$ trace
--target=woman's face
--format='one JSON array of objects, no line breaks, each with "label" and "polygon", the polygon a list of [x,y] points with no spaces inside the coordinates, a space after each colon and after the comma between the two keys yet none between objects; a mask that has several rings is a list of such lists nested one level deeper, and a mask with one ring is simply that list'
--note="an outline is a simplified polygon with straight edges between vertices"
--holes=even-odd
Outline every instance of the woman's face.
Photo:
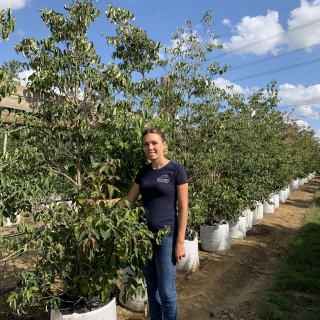
[{"label": "woman's face", "polygon": [[164,151],[166,147],[166,142],[162,140],[161,136],[160,136],[156,133],[147,133],[143,138],[143,150],[145,154],[150,160],[154,160],[158,159],[164,155]]}]

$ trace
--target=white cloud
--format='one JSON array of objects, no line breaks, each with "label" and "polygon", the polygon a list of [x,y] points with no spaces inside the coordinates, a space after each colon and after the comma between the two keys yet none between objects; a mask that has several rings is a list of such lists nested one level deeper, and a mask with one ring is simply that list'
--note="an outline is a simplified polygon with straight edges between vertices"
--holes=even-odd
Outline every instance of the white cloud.
[{"label": "white cloud", "polygon": [[[248,96],[257,91],[259,89],[256,87],[249,88],[247,87],[244,88],[237,84],[233,83],[228,80],[222,78],[218,78],[214,80],[215,85],[218,87],[226,90],[226,92],[231,94],[234,93],[245,94],[243,95]],[[232,86],[234,87],[232,89],[226,88],[229,87]]]},{"label": "white cloud", "polygon": [[162,49],[161,47],[158,53],[159,60],[160,59],[162,60],[165,59],[166,53],[165,54],[165,50],[162,46]]},{"label": "white cloud", "polygon": [[[275,35],[283,32],[284,31],[278,20],[278,12],[269,10],[266,16],[256,16],[254,17],[246,16],[237,24],[233,28],[236,35],[232,36],[230,40],[222,43],[225,50],[230,51],[236,50],[242,47],[242,51],[237,51],[238,54],[243,55],[250,53],[253,53],[259,56],[264,55],[270,52],[276,54],[283,49],[282,48],[283,41],[282,36],[272,37]],[[262,43],[252,46],[250,45],[263,40],[270,37],[270,40],[261,42]]]},{"label": "white cloud", "polygon": [[23,36],[24,34],[24,32],[20,30],[17,30],[18,35]]},{"label": "white cloud", "polygon": [[[234,34],[229,40],[222,43],[225,50],[234,54],[244,55],[251,54],[255,54],[259,56],[265,55],[271,53],[275,55],[284,50],[289,51],[299,48],[308,47],[319,43],[320,35],[320,23],[315,20],[320,19],[320,0],[301,0],[300,7],[293,9],[290,13],[290,17],[287,21],[287,25],[283,28],[279,22],[279,15],[277,11],[269,11],[265,16],[261,15],[252,17],[246,16],[239,22],[233,26],[229,19],[222,20],[222,24],[229,26]],[[311,52],[313,48],[306,48],[306,52]],[[262,42],[255,45],[251,45],[260,41]]]},{"label": "white cloud", "polygon": [[296,122],[298,126],[304,129],[307,129],[309,126],[308,122],[303,120],[298,120],[294,121]]},{"label": "white cloud", "polygon": [[319,138],[320,140],[320,127],[319,129],[315,131],[315,137]]},{"label": "white cloud", "polygon": [[34,73],[34,71],[32,70],[26,70],[28,71],[24,71],[20,73],[19,74],[19,79],[21,79],[21,84],[22,86],[26,86],[26,85],[28,81],[28,77]]},{"label": "white cloud", "polygon": [[[288,113],[292,112],[294,117],[294,115],[307,117],[311,120],[320,120],[320,84],[315,85],[307,87],[300,85],[296,86],[288,83],[279,86],[279,97],[280,101],[279,105],[279,110],[284,111]],[[232,94],[242,94],[247,97],[258,91],[261,88],[257,87],[241,87],[239,84],[233,83],[228,80],[222,78],[218,78],[214,80],[215,85],[220,88],[225,89],[227,93]],[[232,86],[232,88],[228,87]]]},{"label": "white cloud", "polygon": [[14,10],[15,9],[20,9],[26,6],[26,4],[31,0],[1,0],[0,5],[0,10],[10,8]]},{"label": "white cloud", "polygon": [[313,85],[311,86],[305,87],[301,84],[296,86],[288,83],[279,86],[279,97],[281,100],[281,104],[287,105],[308,104],[313,104],[316,106],[320,106],[320,84]]},{"label": "white cloud", "polygon": [[300,105],[302,106],[295,107],[293,113],[299,115],[305,116],[311,119],[315,120],[319,120],[320,118],[320,116],[318,112],[316,111],[310,106]]},{"label": "white cloud", "polygon": [[290,105],[296,106],[295,112],[305,116],[308,116],[315,119],[319,119],[319,114],[315,109],[320,107],[320,83],[312,86],[305,87],[301,84],[296,86],[291,84],[287,83],[279,86],[279,96],[281,105],[291,106]]},{"label": "white cloud", "polygon": [[228,19],[223,19],[222,24],[226,25],[231,27],[232,25],[230,20]]},{"label": "white cloud", "polygon": [[[301,4],[299,8],[292,10],[290,14],[290,19],[287,20],[288,26],[288,30],[307,24],[315,20],[320,19],[320,1],[316,0],[308,2],[307,0],[301,0]],[[310,46],[319,42],[320,36],[320,23],[315,23],[288,34],[285,41],[288,46],[288,50],[291,50],[302,47]],[[313,51],[310,49],[306,51]]]},{"label": "white cloud", "polygon": [[300,84],[296,86],[288,83],[279,86],[279,91],[280,105],[287,106],[293,106],[294,114],[306,116],[310,118],[315,120],[320,119],[320,114],[315,110],[320,107],[320,84],[318,84],[306,87]]},{"label": "white cloud", "polygon": [[[176,48],[179,46],[180,42],[185,40],[187,42],[189,38],[191,35],[186,29],[183,34],[179,36],[181,37],[177,39],[172,39],[170,40],[171,44],[165,47],[172,49]],[[193,31],[192,36],[193,36],[197,38],[198,36],[198,40],[199,42],[203,39],[198,35],[197,31]],[[181,47],[182,52],[183,51],[187,49],[187,46],[183,44]]]}]

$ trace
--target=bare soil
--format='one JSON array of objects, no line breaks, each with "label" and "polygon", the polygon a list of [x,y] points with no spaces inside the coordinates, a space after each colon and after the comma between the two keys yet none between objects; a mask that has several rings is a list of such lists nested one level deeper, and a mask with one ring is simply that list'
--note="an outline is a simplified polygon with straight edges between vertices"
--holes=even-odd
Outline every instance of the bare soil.
[{"label": "bare soil", "polygon": [[[247,238],[232,241],[230,250],[214,254],[202,251],[200,246],[199,254],[200,258],[200,269],[190,274],[178,274],[176,283],[179,305],[179,320],[203,320],[210,319],[255,320],[259,319],[255,311],[256,300],[263,299],[275,273],[281,267],[286,247],[293,242],[305,220],[308,210],[314,199],[316,192],[320,190],[320,177],[319,175],[291,194],[289,199],[271,214],[264,215],[263,220],[247,232]],[[18,278],[13,267],[10,263],[5,266],[1,262],[0,267],[0,290],[16,284]],[[7,295],[3,293],[0,297],[0,320],[5,319],[15,320],[21,318],[12,313],[5,302]],[[147,319],[143,313],[130,312],[118,305],[118,320],[128,320]],[[48,320],[50,315],[40,308],[35,308],[22,319],[35,320]],[[32,262],[32,257],[23,257],[16,264],[16,269],[27,268]]]}]

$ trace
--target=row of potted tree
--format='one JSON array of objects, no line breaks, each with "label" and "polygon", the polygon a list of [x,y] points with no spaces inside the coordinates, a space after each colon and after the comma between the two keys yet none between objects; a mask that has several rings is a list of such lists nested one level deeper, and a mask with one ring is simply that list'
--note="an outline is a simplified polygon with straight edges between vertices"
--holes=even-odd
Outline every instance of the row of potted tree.
[{"label": "row of potted tree", "polygon": [[[10,134],[8,152],[1,158],[0,185],[0,217],[14,218],[16,213],[29,212],[33,214],[34,224],[21,223],[16,226],[21,236],[0,240],[3,252],[15,256],[33,251],[38,253],[34,269],[21,272],[21,285],[9,296],[10,306],[22,314],[30,306],[41,305],[49,309],[69,309],[70,304],[79,311],[94,307],[98,301],[104,302],[119,294],[118,284],[127,266],[131,270],[123,290],[123,302],[134,293],[143,293],[143,284],[136,280],[140,278],[139,259],[146,260],[152,256],[150,240],[155,236],[147,230],[139,202],[131,207],[107,202],[112,199],[126,195],[138,170],[146,161],[141,150],[141,134],[146,127],[160,127],[169,137],[169,158],[185,166],[189,178],[190,192],[189,236],[196,240],[192,230],[198,231],[205,224],[215,225],[223,220],[235,221],[254,200],[262,202],[274,191],[286,187],[291,179],[305,177],[308,173],[319,169],[319,143],[311,129],[299,127],[289,115],[279,112],[277,108],[278,99],[275,81],[248,98],[232,92],[232,88],[222,89],[215,85],[215,78],[229,69],[207,59],[211,51],[222,49],[214,40],[218,37],[207,32],[209,39],[202,39],[194,31],[192,21],[187,21],[187,28],[180,28],[173,36],[177,47],[166,47],[167,60],[159,59],[159,51],[163,44],[149,38],[144,30],[132,24],[134,17],[132,13],[109,4],[105,18],[116,27],[114,35],[107,37],[106,42],[113,47],[112,63],[104,64],[89,39],[87,30],[101,15],[91,0],[77,0],[65,7],[65,15],[50,9],[41,10],[41,18],[52,33],[46,38],[38,40],[33,38],[23,39],[14,49],[27,60],[21,67],[35,71],[29,79],[28,87],[43,93],[46,97],[41,108],[31,113],[19,113],[19,121],[25,127]],[[163,68],[167,75],[161,87],[159,79],[150,77],[155,68]],[[201,21],[206,32],[211,27],[211,14],[208,10]],[[51,194],[59,195],[61,201],[57,202],[52,199]],[[198,263],[196,259],[189,264],[194,268]],[[202,241],[205,234],[200,232]]]}]

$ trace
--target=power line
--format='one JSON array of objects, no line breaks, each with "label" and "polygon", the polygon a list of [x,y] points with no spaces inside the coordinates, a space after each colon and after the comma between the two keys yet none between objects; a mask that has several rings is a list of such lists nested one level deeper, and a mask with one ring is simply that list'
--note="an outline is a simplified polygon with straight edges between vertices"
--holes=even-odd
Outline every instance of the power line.
[{"label": "power line", "polygon": [[320,58],[316,58],[318,59],[315,59],[292,65],[272,70],[271,70],[256,74],[243,77],[232,80],[229,81],[233,82],[238,82],[240,81],[258,77],[270,74],[287,70],[295,68],[300,67],[311,64],[320,62]]},{"label": "power line", "polygon": [[[288,91],[295,90],[303,89],[301,90],[314,86],[316,86],[320,85],[320,83],[316,83],[312,84],[304,85],[303,87],[299,88],[300,87],[289,88],[283,89],[279,89],[279,87],[277,87],[275,88],[279,91],[278,92]],[[319,90],[318,88],[315,89]],[[259,88],[258,90],[260,90]]]},{"label": "power line", "polygon": [[320,104],[320,101],[318,101],[316,102],[311,103],[299,104],[292,105],[277,107],[280,108],[291,108],[295,107],[306,106]]},{"label": "power line", "polygon": [[293,114],[292,116],[295,118],[301,118],[312,119],[317,120],[320,115],[319,114],[315,115],[308,115],[310,116],[306,115],[305,116],[299,115],[297,115]]},{"label": "power line", "polygon": [[313,48],[320,45],[320,42],[313,45],[308,46],[300,48],[290,51],[274,56],[259,60],[249,63],[237,66],[233,68],[231,66],[231,68],[228,72],[238,69],[246,67],[260,63],[275,59],[291,54],[301,51]]}]

